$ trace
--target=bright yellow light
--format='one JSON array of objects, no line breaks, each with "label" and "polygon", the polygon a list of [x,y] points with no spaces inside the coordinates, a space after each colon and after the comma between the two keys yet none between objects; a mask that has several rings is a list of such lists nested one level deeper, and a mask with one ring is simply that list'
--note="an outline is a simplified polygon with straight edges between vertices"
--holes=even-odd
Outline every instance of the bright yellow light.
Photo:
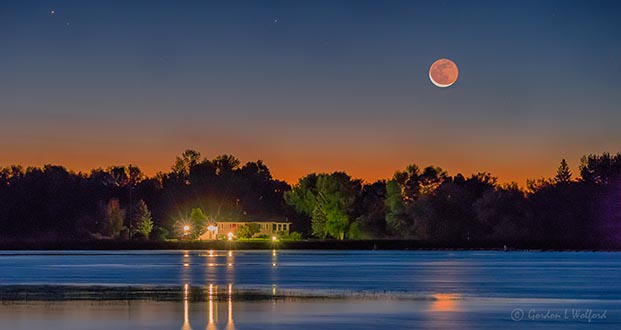
[{"label": "bright yellow light", "polygon": [[190,230],[190,226],[188,225],[184,225],[183,228],[184,231],[186,232]]},{"label": "bright yellow light", "polygon": [[273,236],[272,239],[272,241],[277,241],[277,237],[275,236]]}]

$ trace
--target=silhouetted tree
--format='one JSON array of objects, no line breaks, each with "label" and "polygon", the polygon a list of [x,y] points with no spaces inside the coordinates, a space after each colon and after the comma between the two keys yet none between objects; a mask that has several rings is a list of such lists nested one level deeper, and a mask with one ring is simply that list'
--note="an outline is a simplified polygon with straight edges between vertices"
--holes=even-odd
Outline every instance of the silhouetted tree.
[{"label": "silhouetted tree", "polygon": [[474,204],[474,209],[476,213],[477,219],[481,227],[481,236],[477,239],[507,244],[522,242],[530,239],[528,230],[531,226],[532,216],[528,202],[524,193],[518,187],[516,183],[511,184],[486,190],[481,197]]},{"label": "silhouetted tree", "polygon": [[108,235],[116,238],[120,236],[120,234],[124,227],[123,224],[124,224],[125,210],[121,209],[120,205],[119,200],[115,198],[110,200],[106,205],[104,223],[105,223],[106,233]]},{"label": "silhouetted tree", "polygon": [[231,173],[238,168],[241,163],[238,159],[231,155],[225,155],[227,154],[216,157],[213,162],[215,165],[217,174],[222,175],[226,174]]},{"label": "silhouetted tree", "polygon": [[558,183],[563,183],[563,184],[571,182],[571,179],[572,175],[568,165],[565,159],[562,159],[557,171],[555,178],[555,182]]},{"label": "silhouetted tree", "polygon": [[183,152],[181,156],[176,157],[176,161],[172,168],[172,175],[174,175],[176,179],[183,180],[185,184],[188,177],[192,168],[201,162],[201,154],[193,149],[188,149]]},{"label": "silhouetted tree", "polygon": [[361,193],[355,202],[354,211],[354,221],[351,223],[347,237],[351,239],[367,239],[385,237],[387,228],[386,221],[386,207],[384,201],[386,197],[386,181],[377,181],[371,184],[364,184]]},{"label": "silhouetted tree", "polygon": [[389,180],[365,184],[341,172],[326,174],[308,174],[292,187],[285,182],[274,179],[268,167],[260,160],[243,164],[232,155],[222,155],[210,160],[202,157],[196,150],[186,150],[175,162],[170,171],[148,178],[135,165],[121,165],[95,169],[87,173],[72,173],[61,166],[23,167],[16,165],[0,168],[0,239],[19,240],[27,239],[60,240],[98,238],[97,232],[109,237],[126,237],[129,232],[147,232],[152,222],[151,239],[164,239],[167,231],[179,231],[177,224],[191,222],[193,238],[199,237],[206,228],[207,218],[217,221],[232,219],[251,222],[258,218],[290,219],[295,229],[322,238],[409,238],[458,243],[467,241],[476,243],[552,247],[618,247],[621,240],[621,154],[587,155],[580,160],[580,178],[574,181],[566,161],[562,159],[554,177],[528,181],[524,192],[515,185],[498,185],[495,178],[484,172],[467,178],[460,174],[451,177],[441,168],[429,166],[422,170],[413,164],[398,172]]}]

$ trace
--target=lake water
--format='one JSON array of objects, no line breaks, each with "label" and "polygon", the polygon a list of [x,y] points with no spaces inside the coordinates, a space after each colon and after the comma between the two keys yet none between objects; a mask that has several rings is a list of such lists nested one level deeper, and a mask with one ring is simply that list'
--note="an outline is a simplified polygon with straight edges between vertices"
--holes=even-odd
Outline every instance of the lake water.
[{"label": "lake water", "polygon": [[[416,329],[421,328],[444,329],[552,328],[563,329],[596,328],[621,329],[621,253],[592,252],[359,251],[275,251],[125,251],[103,252],[88,251],[0,252],[0,293],[4,293],[0,313],[0,329],[361,329]],[[156,294],[138,299],[92,300],[41,300],[46,290],[57,286],[97,290],[104,288],[163,288],[178,295],[173,299],[159,300]],[[45,291],[15,301],[8,299],[6,293],[16,289]]]}]

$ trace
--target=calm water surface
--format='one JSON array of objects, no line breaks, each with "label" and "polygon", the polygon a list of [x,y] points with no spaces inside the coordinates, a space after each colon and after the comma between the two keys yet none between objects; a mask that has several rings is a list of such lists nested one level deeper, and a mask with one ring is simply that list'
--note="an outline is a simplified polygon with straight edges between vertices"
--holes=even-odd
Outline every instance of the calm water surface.
[{"label": "calm water surface", "polygon": [[[183,300],[176,302],[138,301],[108,301],[4,302],[0,307],[0,329],[375,329],[387,327],[395,329],[432,328],[439,329],[556,328],[560,329],[597,328],[621,329],[621,253],[553,252],[347,251],[275,251],[144,251],[96,252],[92,251],[0,252],[0,289],[12,285],[36,285],[171,286],[183,291]],[[222,298],[207,301],[193,302],[189,288],[212,287],[233,290],[261,290],[275,294],[281,298],[253,301]],[[302,299],[303,293],[317,293],[323,299]]]}]

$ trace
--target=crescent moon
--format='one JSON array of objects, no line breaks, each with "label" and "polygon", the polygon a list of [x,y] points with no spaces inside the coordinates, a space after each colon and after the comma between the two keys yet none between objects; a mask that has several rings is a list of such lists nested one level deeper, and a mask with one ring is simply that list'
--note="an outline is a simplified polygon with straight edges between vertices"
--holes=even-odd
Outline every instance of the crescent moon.
[{"label": "crescent moon", "polygon": [[436,86],[441,88],[445,88],[450,86],[455,83],[454,82],[449,84],[441,84],[435,81],[433,78],[431,73],[429,73],[429,77],[432,83]]}]

